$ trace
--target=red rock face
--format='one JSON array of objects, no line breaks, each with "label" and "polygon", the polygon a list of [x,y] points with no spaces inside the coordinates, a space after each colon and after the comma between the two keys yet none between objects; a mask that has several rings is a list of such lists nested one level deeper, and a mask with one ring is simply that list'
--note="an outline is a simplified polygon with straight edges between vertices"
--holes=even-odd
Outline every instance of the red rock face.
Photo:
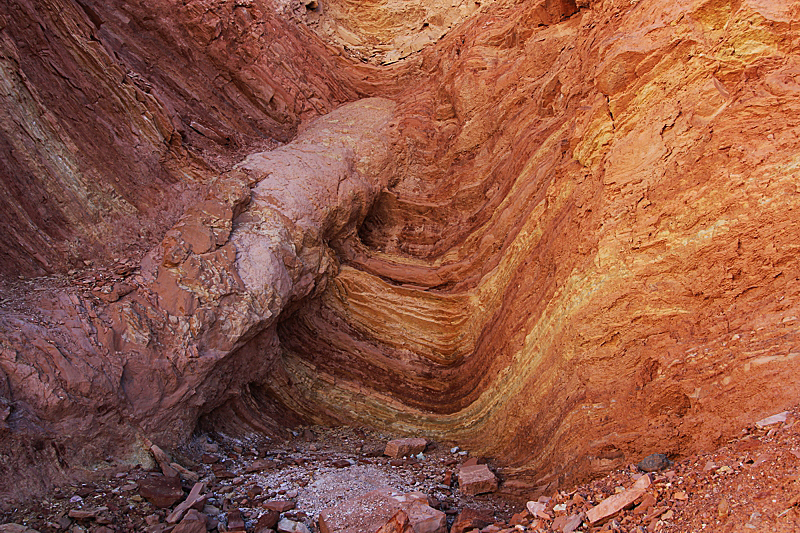
[{"label": "red rock face", "polygon": [[[732,430],[796,402],[798,332],[797,125],[800,67],[794,58],[800,4],[774,1],[494,2],[430,45],[391,66],[364,66],[264,1],[242,5],[196,2],[18,2],[0,7],[0,74],[5,102],[0,111],[3,234],[0,271],[7,275],[0,331],[0,490],[21,497],[109,455],[133,458],[146,437],[164,446],[178,446],[196,427],[274,432],[297,421],[361,424],[458,443],[477,453],[496,458],[502,491],[532,494],[637,460],[654,452],[688,454],[726,439]],[[137,258],[133,267],[111,262],[118,255]],[[55,274],[19,282],[16,275]]]}]

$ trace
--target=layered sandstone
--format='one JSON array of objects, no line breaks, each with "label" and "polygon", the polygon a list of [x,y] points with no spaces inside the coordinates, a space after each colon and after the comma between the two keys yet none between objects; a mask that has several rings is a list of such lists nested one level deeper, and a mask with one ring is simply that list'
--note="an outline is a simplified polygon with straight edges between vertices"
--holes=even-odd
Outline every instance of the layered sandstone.
[{"label": "layered sandstone", "polygon": [[[659,452],[681,456],[723,441],[737,428],[796,401],[799,295],[797,167],[800,66],[796,58],[800,3],[769,0],[496,1],[391,67],[364,66],[335,47],[320,24],[306,29],[271,3],[105,3],[54,1],[0,6],[4,100],[0,118],[5,187],[0,210],[9,219],[0,265],[4,274],[58,274],[109,253],[146,253],[138,274],[101,294],[81,291],[58,277],[25,281],[31,294],[5,291],[0,362],[0,414],[5,422],[0,480],[38,465],[25,487],[4,485],[2,491],[25,491],[108,455],[133,457],[144,437],[176,447],[197,427],[274,432],[296,420],[364,425],[458,443],[500,462],[501,490],[529,495]],[[367,2],[358,14],[389,35],[398,30],[381,26],[382,5]],[[331,13],[355,8],[339,1],[321,5]]]}]

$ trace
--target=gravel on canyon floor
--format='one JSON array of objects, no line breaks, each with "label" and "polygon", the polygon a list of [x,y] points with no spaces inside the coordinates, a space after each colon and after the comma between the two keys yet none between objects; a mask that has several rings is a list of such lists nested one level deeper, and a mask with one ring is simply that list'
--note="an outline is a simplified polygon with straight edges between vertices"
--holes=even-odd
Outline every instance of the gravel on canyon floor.
[{"label": "gravel on canyon floor", "polygon": [[246,531],[251,533],[321,531],[320,512],[358,499],[386,486],[398,494],[419,493],[442,519],[437,530],[423,524],[414,526],[415,533],[512,532],[700,532],[795,531],[800,529],[800,411],[794,409],[754,423],[717,450],[672,461],[658,454],[585,484],[527,501],[509,502],[492,492],[474,495],[458,479],[484,462],[451,444],[429,442],[425,451],[402,457],[385,457],[386,444],[395,437],[359,428],[298,427],[289,441],[275,442],[260,436],[233,438],[218,434],[198,436],[189,446],[169,459],[162,451],[150,467],[113,464],[91,482],[56,488],[48,496],[0,514],[0,533],[64,532],[77,533],[108,533],[126,531],[157,533],[204,531]]}]

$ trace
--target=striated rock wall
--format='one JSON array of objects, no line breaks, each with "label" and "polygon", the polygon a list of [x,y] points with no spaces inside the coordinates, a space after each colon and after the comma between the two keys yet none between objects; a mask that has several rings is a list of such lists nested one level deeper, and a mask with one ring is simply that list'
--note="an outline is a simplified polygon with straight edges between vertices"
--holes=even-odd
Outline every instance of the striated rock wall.
[{"label": "striated rock wall", "polygon": [[790,146],[795,135],[797,34],[789,26],[798,4],[699,2],[621,4],[606,1],[579,12],[564,3],[561,18],[528,5],[497,7],[470,20],[459,35],[451,35],[419,60],[431,79],[399,97],[397,154],[406,171],[380,197],[355,239],[345,244],[347,263],[328,292],[279,325],[284,365],[294,387],[277,382],[269,389],[295,410],[321,422],[318,405],[347,406],[329,410],[342,420],[455,440],[507,462],[508,490],[533,491],[619,466],[659,449],[678,456],[723,442],[735,428],[793,401],[796,393],[797,291],[796,233],[792,213],[796,208],[796,156]]},{"label": "striated rock wall", "polygon": [[1,239],[0,272],[7,275],[48,274],[68,270],[98,256],[130,255],[155,244],[188,206],[197,199],[212,178],[251,151],[291,140],[302,118],[322,114],[371,90],[358,67],[343,68],[344,61],[281,17],[270,3],[194,2],[187,8],[183,2],[96,2],[89,0],[22,1],[0,5],[3,104],[0,116],[0,170],[7,186],[0,194],[0,213],[9,224]]},{"label": "striated rock wall", "polygon": [[[322,25],[312,31],[286,19],[281,6],[263,2],[78,3],[62,1],[0,5],[4,102],[0,117],[4,179],[0,208],[10,221],[0,265],[3,274],[61,272],[87,258],[150,251],[134,269],[95,291],[79,290],[73,278],[53,276],[8,285],[0,318],[0,480],[0,491],[20,497],[107,456],[136,460],[137,438],[177,447],[197,427],[274,433],[297,421],[360,424],[457,442],[502,464],[503,491],[526,497],[639,459],[655,450],[681,456],[723,442],[737,427],[796,402],[798,338],[797,134],[800,2],[740,0],[492,2],[424,49],[391,66],[369,67],[341,56]],[[364,3],[361,19],[381,21],[382,4]],[[329,13],[354,7],[332,1]],[[43,210],[37,194],[58,206]]]}]

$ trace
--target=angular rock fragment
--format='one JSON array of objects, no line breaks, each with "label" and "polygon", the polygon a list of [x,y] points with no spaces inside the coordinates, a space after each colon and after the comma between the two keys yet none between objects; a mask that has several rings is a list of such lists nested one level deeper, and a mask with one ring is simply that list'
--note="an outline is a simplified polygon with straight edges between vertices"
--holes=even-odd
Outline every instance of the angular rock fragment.
[{"label": "angular rock fragment", "polygon": [[214,464],[220,461],[220,457],[217,455],[208,453],[204,453],[201,457],[201,462],[204,464]]},{"label": "angular rock fragment", "polygon": [[0,533],[39,533],[38,531],[27,527],[23,525],[13,523],[9,523],[0,525]]},{"label": "angular rock fragment", "polygon": [[185,516],[177,526],[172,531],[172,533],[205,533],[206,531],[207,518],[204,514],[192,509],[187,512]]},{"label": "angular rock fragment", "polygon": [[212,471],[215,477],[219,479],[231,479],[237,476],[228,469],[228,465],[222,463],[212,464]]},{"label": "angular rock fragment", "polygon": [[655,472],[663,469],[669,467],[672,463],[665,454],[655,453],[646,457],[637,464],[637,467],[644,472]]},{"label": "angular rock fragment", "polygon": [[295,508],[295,503],[291,501],[285,500],[273,500],[262,503],[262,505],[265,509],[278,511],[279,512],[285,512],[291,510]]},{"label": "angular rock fragment", "polygon": [[415,455],[424,452],[427,445],[427,440],[423,438],[404,438],[402,439],[396,439],[388,442],[385,449],[384,454],[393,458],[399,458],[411,455]]},{"label": "angular rock fragment", "polygon": [[592,524],[609,517],[615,514],[628,505],[632,503],[645,494],[651,483],[650,475],[644,475],[636,481],[633,487],[622,492],[614,495],[607,498],[587,512],[587,520]]},{"label": "angular rock fragment", "polygon": [[170,461],[166,453],[161,448],[154,444],[150,448],[151,452],[159,465],[165,477],[176,477],[180,474],[175,468],[171,466]]},{"label": "angular rock fragment", "polygon": [[390,519],[387,523],[382,526],[376,533],[415,533],[410,523],[410,520],[406,512],[402,510],[398,510]]},{"label": "angular rock fragment", "polygon": [[455,520],[451,528],[450,533],[463,533],[477,529],[481,529],[493,523],[495,518],[492,513],[488,511],[465,508],[459,514]]},{"label": "angular rock fragment", "polygon": [[562,516],[557,518],[553,523],[551,527],[554,531],[559,531],[562,533],[571,533],[577,529],[581,524],[583,520],[583,513],[575,514],[568,516]]},{"label": "angular rock fragment", "polygon": [[258,472],[266,470],[271,470],[277,468],[277,462],[273,460],[267,459],[260,459],[252,462],[245,468],[245,472],[249,473]]},{"label": "angular rock fragment", "polygon": [[260,516],[256,524],[255,529],[257,532],[264,529],[271,529],[275,527],[278,522],[280,518],[280,512],[274,510],[268,509],[265,513]]},{"label": "angular rock fragment", "polygon": [[763,427],[780,423],[785,422],[789,413],[788,410],[780,413],[764,418],[756,422],[757,427]]},{"label": "angular rock fragment", "polygon": [[547,507],[545,503],[537,501],[529,501],[526,505],[529,512],[535,517],[547,520],[549,520],[553,518],[545,512]]},{"label": "angular rock fragment", "polygon": [[486,464],[473,465],[475,466],[462,467],[459,471],[458,478],[460,490],[467,494],[474,495],[496,491],[498,487],[498,482],[496,477]]},{"label": "angular rock fragment", "polygon": [[143,479],[139,481],[139,494],[156,507],[165,508],[170,507],[184,496],[180,480],[177,476],[175,477],[154,476]]},{"label": "angular rock fragment", "polygon": [[205,488],[205,483],[199,482],[194,485],[186,499],[176,507],[174,511],[167,516],[167,524],[173,524],[178,523],[183,517],[186,512],[191,508],[202,504],[208,498],[200,495]]},{"label": "angular rock fragment", "polygon": [[69,511],[68,516],[75,519],[93,519],[97,517],[101,513],[109,509],[106,507],[100,507],[92,509],[74,509]]},{"label": "angular rock fragment", "polygon": [[633,512],[640,515],[645,514],[657,503],[655,498],[652,494],[648,493],[644,495],[641,501],[636,507]]},{"label": "angular rock fragment", "polygon": [[278,533],[311,533],[307,526],[306,526],[301,522],[294,521],[284,518],[279,521],[277,528]]},{"label": "angular rock fragment", "polygon": [[233,532],[242,532],[246,531],[245,523],[242,516],[240,509],[232,509],[228,512],[227,523],[227,527],[228,531]]}]

